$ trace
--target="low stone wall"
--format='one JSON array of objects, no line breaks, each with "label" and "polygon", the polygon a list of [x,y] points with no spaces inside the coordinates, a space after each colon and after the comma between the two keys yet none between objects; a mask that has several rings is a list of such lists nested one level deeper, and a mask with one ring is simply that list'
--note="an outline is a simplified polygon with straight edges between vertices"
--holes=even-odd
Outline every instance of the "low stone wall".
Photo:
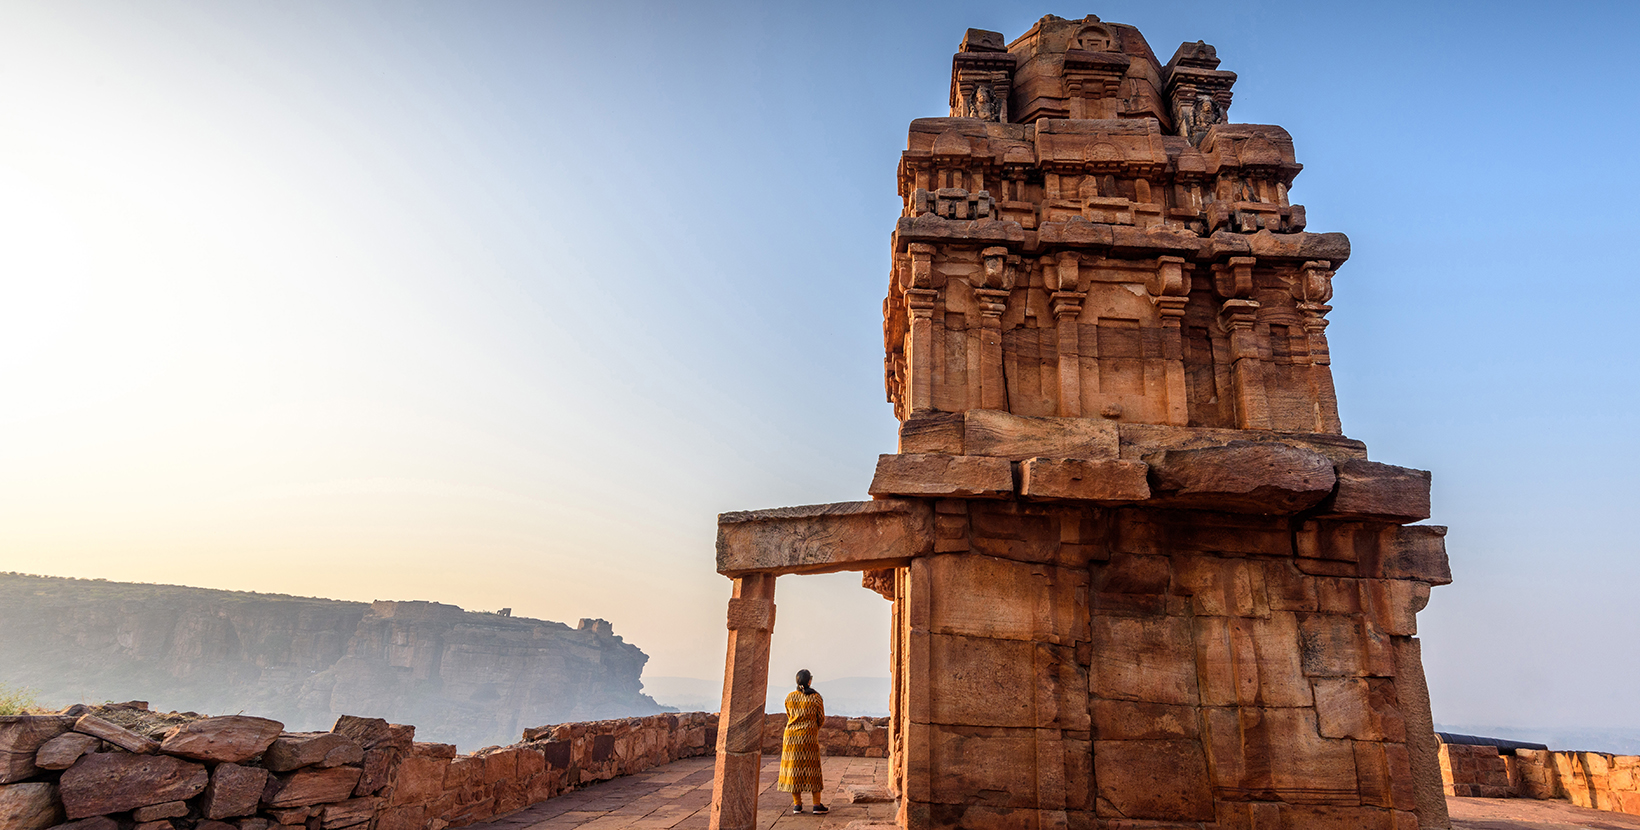
[{"label": "low stone wall", "polygon": [[1442,776],[1447,795],[1502,798],[1565,799],[1578,806],[1594,809],[1640,815],[1640,757],[1593,752],[1516,749],[1513,754],[1500,754],[1495,746],[1467,746],[1443,743],[1440,748]]},{"label": "low stone wall", "polygon": [[[587,784],[637,772],[682,758],[712,754],[716,739],[717,714],[687,713],[555,725],[526,730],[520,743],[458,756],[453,745],[414,742],[414,727],[343,715],[330,732],[291,733],[277,721],[249,716],[203,717],[193,713],[154,713],[135,703],[93,708],[76,706],[62,714],[0,717],[0,828],[7,830],[277,830],[444,830],[498,817]],[[886,757],[886,718],[828,718],[820,734],[823,755]],[[765,750],[777,755],[785,715],[767,716]]]},{"label": "low stone wall", "polygon": [[[887,718],[827,716],[824,721],[819,737],[822,755],[837,757],[887,757],[888,737]],[[779,755],[786,719],[785,714],[767,713],[761,750],[766,755]]]}]

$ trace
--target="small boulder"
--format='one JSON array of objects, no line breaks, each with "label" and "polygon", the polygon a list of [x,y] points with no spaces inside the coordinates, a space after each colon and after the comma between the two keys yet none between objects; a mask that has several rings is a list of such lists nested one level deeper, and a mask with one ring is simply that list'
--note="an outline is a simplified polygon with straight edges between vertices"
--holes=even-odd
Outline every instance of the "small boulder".
[{"label": "small boulder", "polygon": [[[289,776],[278,778],[279,788],[270,796],[264,790],[264,803],[271,808],[283,808],[305,806],[345,800],[351,796],[361,775],[360,768],[343,766],[331,768],[302,769]],[[273,789],[271,780],[269,790]]]}]

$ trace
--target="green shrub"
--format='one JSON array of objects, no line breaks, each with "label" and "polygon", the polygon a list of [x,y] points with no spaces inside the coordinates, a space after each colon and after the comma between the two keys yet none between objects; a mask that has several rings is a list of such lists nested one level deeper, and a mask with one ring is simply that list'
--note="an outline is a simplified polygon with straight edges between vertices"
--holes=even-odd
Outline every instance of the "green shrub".
[{"label": "green shrub", "polygon": [[39,711],[35,690],[18,687],[13,687],[0,682],[0,716],[29,714]]}]

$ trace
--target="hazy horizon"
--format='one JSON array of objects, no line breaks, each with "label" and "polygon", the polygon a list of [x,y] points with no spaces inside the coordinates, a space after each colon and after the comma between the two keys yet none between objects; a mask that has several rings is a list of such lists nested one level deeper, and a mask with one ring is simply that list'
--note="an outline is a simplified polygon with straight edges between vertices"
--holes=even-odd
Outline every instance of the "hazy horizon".
[{"label": "hazy horizon", "polygon": [[[1640,5],[1578,4],[1526,19],[1519,4],[1318,6],[1111,2],[1069,7],[950,3],[796,5],[352,2],[24,2],[0,6],[0,450],[0,570],[357,600],[423,599],[556,621],[602,617],[651,656],[646,674],[710,679],[722,673],[728,582],[713,571],[717,512],[864,499],[877,454],[894,451],[895,419],[883,398],[881,308],[897,200],[893,172],[911,119],[946,114],[951,55],[968,26],[1019,35],[1045,12],[1135,24],[1163,62],[1181,41],[1207,40],[1238,79],[1230,120],[1285,126],[1305,167],[1291,191],[1313,230],[1348,233],[1354,256],[1338,271],[1328,333],[1345,434],[1366,442],[1375,460],[1434,471],[1434,523],[1447,525],[1454,584],[1436,588],[1418,623],[1437,722],[1638,727],[1640,557],[1625,518],[1636,487],[1636,366],[1624,337],[1640,281],[1624,244],[1639,225],[1640,162],[1618,148],[1640,119],[1617,95]],[[835,678],[886,675],[889,604],[849,574],[780,579],[771,686],[801,667]],[[1507,58],[1504,44],[1547,59]]]}]

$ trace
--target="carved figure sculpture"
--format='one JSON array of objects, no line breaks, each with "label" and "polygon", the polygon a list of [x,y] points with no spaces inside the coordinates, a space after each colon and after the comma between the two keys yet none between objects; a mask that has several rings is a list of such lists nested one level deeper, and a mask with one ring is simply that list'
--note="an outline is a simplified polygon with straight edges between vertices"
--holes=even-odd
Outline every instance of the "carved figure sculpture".
[{"label": "carved figure sculpture", "polygon": [[[1334,276],[1351,254],[1344,234],[1306,232],[1303,208],[1286,200],[1300,166],[1281,127],[1229,123],[1230,74],[1206,43],[1188,43],[1164,66],[1131,26],[1048,16],[1001,52],[961,52],[953,62],[953,91],[984,61],[1017,124],[934,117],[914,120],[898,172],[904,211],[896,224],[884,324],[886,390],[900,424],[898,453],[880,456],[867,501],[721,514],[716,566],[733,584],[712,827],[750,830],[755,816],[775,578],[852,569],[891,603],[891,760],[901,828],[1265,830],[1269,828],[1439,828],[1448,826],[1415,622],[1433,587],[1450,581],[1441,527],[1413,524],[1429,517],[1429,473],[1368,460],[1365,445],[1341,434],[1325,332]],[[1089,51],[1099,30],[1122,44],[1123,52]],[[970,32],[964,44],[1000,44],[1001,35]]]}]

